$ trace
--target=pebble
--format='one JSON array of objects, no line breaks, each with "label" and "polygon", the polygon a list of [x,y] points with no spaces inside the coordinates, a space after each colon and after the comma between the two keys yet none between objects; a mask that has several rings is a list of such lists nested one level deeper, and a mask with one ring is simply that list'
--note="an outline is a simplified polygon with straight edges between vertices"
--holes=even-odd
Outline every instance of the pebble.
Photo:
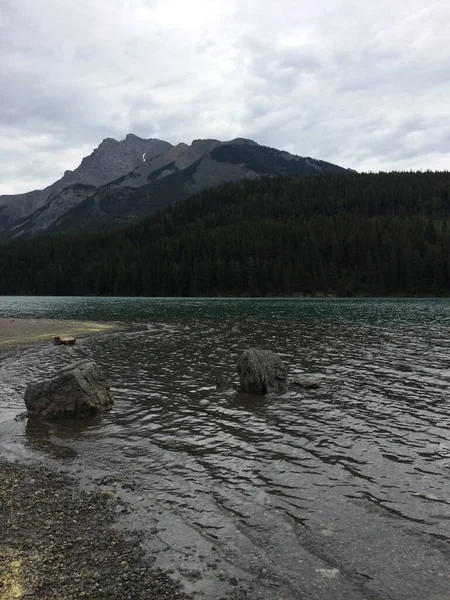
[{"label": "pebble", "polygon": [[[0,521],[2,525],[0,548],[1,598],[22,598],[28,600],[76,600],[80,598],[118,600],[187,600],[193,596],[183,592],[180,585],[160,570],[155,569],[146,561],[140,544],[136,544],[136,535],[131,544],[124,534],[113,534],[111,527],[115,518],[114,502],[115,494],[110,490],[88,494],[80,491],[73,480],[40,468],[0,462]],[[10,565],[18,565],[19,573]],[[35,480],[30,487],[30,479]]]},{"label": "pebble", "polygon": [[[75,480],[40,467],[5,462],[0,459],[0,599],[44,600],[78,600],[82,598],[89,600],[188,600],[195,597],[183,591],[179,583],[170,577],[174,569],[163,571],[154,568],[145,557],[143,549],[143,532],[129,533],[114,528],[118,507],[122,503],[112,489],[84,492],[80,490]],[[221,570],[217,575],[218,580],[225,580],[234,590],[228,600],[250,599],[246,592],[241,592],[234,577],[227,579]],[[190,569],[185,578],[192,582],[203,578],[202,570]],[[203,553],[202,559],[209,559],[206,564],[215,572],[219,566]],[[102,485],[111,485],[112,480],[101,480]],[[198,566],[205,567],[200,560]]]}]

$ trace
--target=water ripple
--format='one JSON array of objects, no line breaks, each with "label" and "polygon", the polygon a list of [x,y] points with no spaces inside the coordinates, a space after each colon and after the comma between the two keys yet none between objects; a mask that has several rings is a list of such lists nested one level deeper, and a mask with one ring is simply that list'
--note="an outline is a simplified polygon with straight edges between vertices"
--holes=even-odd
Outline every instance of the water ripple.
[{"label": "water ripple", "polygon": [[[450,543],[450,410],[449,406],[450,356],[447,343],[450,314],[450,301],[263,301],[216,301],[110,300],[84,299],[61,302],[51,298],[43,315],[61,317],[64,306],[71,306],[70,317],[119,318],[148,325],[140,330],[87,339],[71,349],[46,346],[7,357],[0,362],[0,434],[10,445],[12,437],[27,450],[54,459],[56,446],[73,451],[65,456],[66,468],[93,475],[110,472],[120,480],[133,481],[137,496],[130,496],[138,513],[141,506],[159,506],[151,525],[160,531],[158,539],[166,550],[157,556],[162,565],[181,559],[179,553],[203,547],[243,580],[258,581],[259,597],[274,598],[274,589],[311,598],[331,598],[331,578],[324,588],[323,569],[339,569],[332,593],[334,598],[393,598],[397,599],[448,598],[449,576],[430,577],[424,573],[450,572],[444,560],[429,540]],[[36,432],[20,422],[11,427],[11,418],[23,409],[23,394],[26,384],[81,358],[92,358],[102,365],[111,381],[116,401],[115,410],[90,422],[50,426]],[[239,351],[253,345],[269,347],[281,353],[292,374],[314,376],[321,382],[321,388],[259,398],[215,392],[214,381],[220,373],[233,373]],[[25,314],[33,313],[33,301],[25,300]],[[410,564],[423,565],[410,574]],[[306,569],[315,576],[305,578]]]}]

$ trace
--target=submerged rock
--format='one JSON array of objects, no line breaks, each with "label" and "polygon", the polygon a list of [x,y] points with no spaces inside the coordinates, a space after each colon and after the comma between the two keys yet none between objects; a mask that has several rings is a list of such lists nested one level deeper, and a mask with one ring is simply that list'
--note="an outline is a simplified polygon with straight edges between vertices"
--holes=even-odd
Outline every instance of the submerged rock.
[{"label": "submerged rock", "polygon": [[258,394],[263,394],[269,392],[283,392],[287,390],[289,385],[286,367],[279,355],[271,351],[258,348],[249,348],[244,351],[239,358],[237,367],[240,380],[240,389],[244,392]]},{"label": "submerged rock", "polygon": [[225,375],[219,375],[216,380],[216,390],[220,392],[222,392],[230,390],[235,390],[237,385],[233,382],[232,378]]},{"label": "submerged rock", "polygon": [[95,362],[84,362],[73,365],[62,371],[56,376],[38,383],[29,384],[25,392],[25,402],[28,412],[28,416],[37,416],[50,419],[69,418],[77,418],[91,415],[111,407],[113,403],[113,398],[110,392],[109,385],[100,368]]},{"label": "submerged rock", "polygon": [[290,385],[295,388],[312,389],[316,389],[320,387],[320,383],[317,381],[310,379],[305,379],[297,377],[291,380],[290,381]]}]

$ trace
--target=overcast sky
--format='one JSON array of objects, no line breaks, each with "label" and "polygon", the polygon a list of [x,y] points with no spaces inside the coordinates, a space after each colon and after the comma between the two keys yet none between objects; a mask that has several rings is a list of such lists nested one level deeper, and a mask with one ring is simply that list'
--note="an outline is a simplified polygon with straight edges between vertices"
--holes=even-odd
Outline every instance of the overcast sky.
[{"label": "overcast sky", "polygon": [[73,168],[107,136],[122,140],[129,131],[146,138],[155,137],[174,143],[209,137],[225,140],[244,136],[263,144],[361,170],[422,169],[450,169],[450,2],[446,0],[375,0],[371,2],[331,0],[0,0],[0,193],[14,193],[45,187]]}]

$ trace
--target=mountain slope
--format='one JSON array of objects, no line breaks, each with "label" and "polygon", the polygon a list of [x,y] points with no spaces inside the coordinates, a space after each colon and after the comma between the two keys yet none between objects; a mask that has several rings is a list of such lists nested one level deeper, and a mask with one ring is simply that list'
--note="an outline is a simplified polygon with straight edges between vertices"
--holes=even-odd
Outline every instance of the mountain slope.
[{"label": "mountain slope", "polygon": [[3,231],[3,237],[12,237],[24,235],[32,235],[47,228],[61,213],[65,212],[92,193],[94,189],[131,171],[146,160],[167,152],[172,146],[167,142],[155,139],[144,140],[130,133],[122,142],[107,137],[89,156],[84,158],[79,166],[73,171],[67,170],[61,179],[44,189],[16,195],[0,195],[0,235]]},{"label": "mountain slope", "polygon": [[195,140],[191,146],[181,144],[170,149],[167,153],[142,164],[127,175],[96,190],[92,195],[56,220],[47,232],[52,233],[121,226],[156,212],[168,205],[202,190],[215,187],[225,182],[233,182],[265,176],[296,174],[305,175],[335,173],[344,173],[347,169],[322,161],[299,157],[267,147],[261,146],[250,140],[239,139],[228,142],[220,142],[216,140]]}]

